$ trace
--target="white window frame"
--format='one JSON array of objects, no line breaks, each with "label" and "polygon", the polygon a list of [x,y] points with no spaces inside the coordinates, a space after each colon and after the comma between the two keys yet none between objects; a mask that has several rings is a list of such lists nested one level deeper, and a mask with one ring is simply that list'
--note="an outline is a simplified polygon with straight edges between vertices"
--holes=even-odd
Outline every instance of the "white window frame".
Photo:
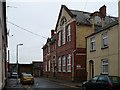
[{"label": "white window frame", "polygon": [[108,32],[104,32],[102,35],[102,48],[104,48],[108,47]]},{"label": "white window frame", "polygon": [[96,50],[95,37],[96,36],[94,36],[90,38],[90,42],[91,48],[90,50],[92,51]]},{"label": "white window frame", "polygon": [[50,44],[48,44],[48,53],[50,53]]},{"label": "white window frame", "polygon": [[58,60],[58,72],[61,72],[61,57],[59,57]]},{"label": "white window frame", "polygon": [[70,42],[71,40],[71,27],[72,26],[68,25],[67,32],[67,42]]},{"label": "white window frame", "polygon": [[58,34],[58,46],[61,46],[61,31],[59,31]]},{"label": "white window frame", "polygon": [[108,74],[109,70],[108,72],[109,67],[109,63],[107,58],[103,59],[102,60],[102,74]]},{"label": "white window frame", "polygon": [[67,72],[71,72],[71,54],[68,54],[67,59]]},{"label": "white window frame", "polygon": [[51,64],[49,59],[48,64],[48,71],[50,71]]},{"label": "white window frame", "polygon": [[62,58],[62,71],[65,72],[66,72],[66,57],[64,55]]},{"label": "white window frame", "polygon": [[63,26],[62,33],[62,44],[63,46],[66,42],[66,28],[65,21],[63,25],[62,28]]},{"label": "white window frame", "polygon": [[45,70],[47,73],[47,62],[45,62]]},{"label": "white window frame", "polygon": [[54,55],[53,58],[53,63],[52,67],[53,66],[52,70],[53,70],[54,73],[55,71],[54,67],[56,66],[56,59]]}]

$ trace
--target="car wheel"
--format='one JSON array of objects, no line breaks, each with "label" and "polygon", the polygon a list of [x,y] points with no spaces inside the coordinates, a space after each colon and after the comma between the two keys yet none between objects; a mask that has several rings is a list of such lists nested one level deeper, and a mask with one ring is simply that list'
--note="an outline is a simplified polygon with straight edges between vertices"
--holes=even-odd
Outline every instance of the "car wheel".
[{"label": "car wheel", "polygon": [[20,83],[23,84],[23,82]]},{"label": "car wheel", "polygon": [[32,83],[33,86],[34,82],[34,80]]},{"label": "car wheel", "polygon": [[87,90],[85,86],[82,86],[82,90]]}]

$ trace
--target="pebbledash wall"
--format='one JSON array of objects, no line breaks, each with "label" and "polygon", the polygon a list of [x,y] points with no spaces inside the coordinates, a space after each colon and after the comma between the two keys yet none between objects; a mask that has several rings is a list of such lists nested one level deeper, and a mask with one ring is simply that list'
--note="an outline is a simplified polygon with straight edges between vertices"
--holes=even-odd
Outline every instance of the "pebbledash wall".
[{"label": "pebbledash wall", "polygon": [[[120,23],[119,25],[120,19],[120,1],[118,6],[119,14],[119,19],[115,17],[111,17],[111,15],[109,18],[110,22],[107,22],[109,23],[105,25],[105,22],[107,21],[103,21],[103,25],[102,29],[99,30],[101,31],[95,32],[86,38],[87,40],[87,70],[88,74],[87,79],[91,79],[93,77],[97,75],[104,74],[106,74],[112,76],[120,76]],[[94,47],[95,47],[93,51],[93,47],[92,49],[91,46],[93,42],[91,42],[91,41],[94,36],[94,44],[95,42]],[[98,17],[100,13],[98,12],[97,11],[97,15],[96,12],[92,14]],[[106,20],[107,16],[105,16],[103,20]],[[106,39],[105,41],[102,39]]]}]

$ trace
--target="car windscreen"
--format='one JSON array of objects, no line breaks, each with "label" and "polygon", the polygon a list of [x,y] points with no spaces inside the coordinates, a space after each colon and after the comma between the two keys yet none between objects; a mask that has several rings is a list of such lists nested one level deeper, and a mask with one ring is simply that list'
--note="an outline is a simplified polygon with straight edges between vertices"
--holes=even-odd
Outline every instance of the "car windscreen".
[{"label": "car windscreen", "polygon": [[120,83],[120,77],[115,76],[111,76],[109,77],[112,83]]}]

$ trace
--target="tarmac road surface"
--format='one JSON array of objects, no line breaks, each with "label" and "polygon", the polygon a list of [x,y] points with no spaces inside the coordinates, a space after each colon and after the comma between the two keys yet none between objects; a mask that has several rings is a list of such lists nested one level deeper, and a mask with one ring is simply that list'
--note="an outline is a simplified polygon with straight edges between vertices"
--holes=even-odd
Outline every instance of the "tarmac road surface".
[{"label": "tarmac road surface", "polygon": [[69,85],[67,85],[63,83],[51,81],[51,80],[43,78],[34,78],[34,83],[35,81],[34,85],[23,85],[20,83],[16,84],[17,80],[16,82],[16,79],[9,79],[8,82],[7,87],[6,85],[5,90],[46,90],[44,89],[49,90],[78,90],[76,89],[81,90],[80,88]]}]

